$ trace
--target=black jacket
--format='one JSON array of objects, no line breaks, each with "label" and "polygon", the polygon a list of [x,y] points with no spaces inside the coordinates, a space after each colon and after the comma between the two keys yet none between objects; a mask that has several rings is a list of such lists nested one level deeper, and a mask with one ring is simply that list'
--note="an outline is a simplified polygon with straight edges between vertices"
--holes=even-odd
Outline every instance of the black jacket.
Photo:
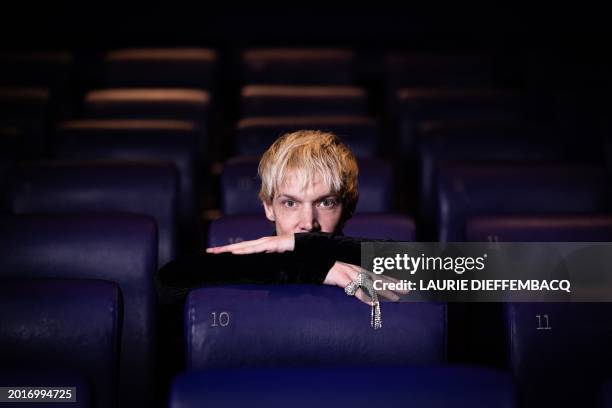
[{"label": "black jacket", "polygon": [[336,261],[359,265],[361,261],[361,243],[365,239],[348,237],[335,234],[317,232],[315,233],[295,233],[295,246],[293,251],[272,254],[262,253],[246,255],[216,254],[201,253],[196,255],[175,260],[165,265],[156,275],[156,283],[160,304],[170,306],[182,306],[190,290],[203,286],[225,284],[274,284],[299,283],[322,284],[328,272]]}]

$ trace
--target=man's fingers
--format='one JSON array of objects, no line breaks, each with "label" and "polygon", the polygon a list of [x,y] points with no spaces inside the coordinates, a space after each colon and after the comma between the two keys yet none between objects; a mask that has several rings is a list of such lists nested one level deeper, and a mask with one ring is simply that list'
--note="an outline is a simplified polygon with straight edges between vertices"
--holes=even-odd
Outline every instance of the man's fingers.
[{"label": "man's fingers", "polygon": [[400,298],[400,296],[394,292],[392,291],[386,290],[382,290],[384,291],[377,291],[377,293],[378,295],[383,297],[388,300],[393,301],[398,301]]},{"label": "man's fingers", "polygon": [[363,289],[360,288],[356,291],[355,296],[357,298],[364,303],[370,306],[372,306],[372,299],[366,293]]},{"label": "man's fingers", "polygon": [[242,248],[245,246],[245,242],[248,244],[251,241],[249,241],[242,242],[223,246],[207,248],[206,252],[209,253],[215,253],[213,254],[219,253],[230,252],[234,250]]},{"label": "man's fingers", "polygon": [[206,252],[216,254],[229,252],[237,254],[238,253],[254,253],[252,252],[241,252],[249,248],[257,247],[267,242],[269,237],[265,237],[255,240],[250,240],[218,247],[207,248]]}]

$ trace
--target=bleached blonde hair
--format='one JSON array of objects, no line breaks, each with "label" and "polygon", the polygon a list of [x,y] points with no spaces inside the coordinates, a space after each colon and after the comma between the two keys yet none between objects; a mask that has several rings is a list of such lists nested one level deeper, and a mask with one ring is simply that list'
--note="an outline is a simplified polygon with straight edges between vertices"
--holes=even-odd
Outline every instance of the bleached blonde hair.
[{"label": "bleached blonde hair", "polygon": [[351,217],[355,209],[358,199],[358,167],[356,159],[351,150],[333,133],[314,130],[301,130],[285,134],[275,141],[263,155],[259,163],[258,172],[262,182],[259,197],[263,201],[271,205],[275,194],[283,184],[287,182],[288,174],[299,183],[300,188],[304,188],[314,181],[316,176],[320,176],[325,184],[329,187],[332,193],[338,195],[343,205],[343,216],[345,220]]}]

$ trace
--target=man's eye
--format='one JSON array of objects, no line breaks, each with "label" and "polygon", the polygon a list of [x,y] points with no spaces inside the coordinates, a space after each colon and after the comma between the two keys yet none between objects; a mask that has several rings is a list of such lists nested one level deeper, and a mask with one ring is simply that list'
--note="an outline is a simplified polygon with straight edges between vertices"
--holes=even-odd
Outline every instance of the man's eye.
[{"label": "man's eye", "polygon": [[336,200],[328,198],[328,199],[323,200],[319,203],[321,207],[330,208],[336,205]]},{"label": "man's eye", "polygon": [[296,206],[296,202],[292,200],[285,200],[283,203],[284,206],[288,208],[292,208]]}]

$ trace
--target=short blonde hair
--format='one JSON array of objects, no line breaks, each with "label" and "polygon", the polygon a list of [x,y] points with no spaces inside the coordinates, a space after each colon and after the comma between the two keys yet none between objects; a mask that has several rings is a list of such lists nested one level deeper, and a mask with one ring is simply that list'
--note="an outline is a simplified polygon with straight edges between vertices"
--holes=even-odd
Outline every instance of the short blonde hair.
[{"label": "short blonde hair", "polygon": [[301,130],[284,134],[272,144],[270,148],[263,154],[259,164],[258,173],[262,182],[259,196],[261,200],[267,203],[272,203],[276,191],[286,182],[287,175],[292,174],[303,189],[313,181],[318,174],[333,193],[338,195],[343,205],[343,218],[348,219],[353,214],[358,200],[358,167],[356,159],[351,150],[333,133],[314,130]]}]

